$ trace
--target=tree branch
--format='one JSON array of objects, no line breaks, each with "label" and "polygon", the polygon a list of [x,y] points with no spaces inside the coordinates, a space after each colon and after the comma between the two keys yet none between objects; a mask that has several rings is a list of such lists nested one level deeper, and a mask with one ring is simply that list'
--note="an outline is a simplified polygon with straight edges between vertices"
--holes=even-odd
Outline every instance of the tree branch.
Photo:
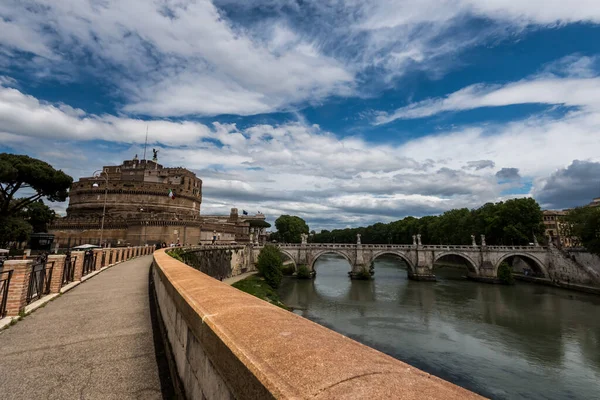
[{"label": "tree branch", "polygon": [[12,198],[14,195],[20,188],[22,184],[22,182],[19,182],[14,185],[11,185],[11,189],[12,189],[9,194],[9,200],[12,199]]},{"label": "tree branch", "polygon": [[43,195],[41,194],[35,193],[37,194],[31,196],[27,198],[20,199],[13,207],[9,207],[8,210],[10,212],[15,212],[36,201],[43,197]]}]

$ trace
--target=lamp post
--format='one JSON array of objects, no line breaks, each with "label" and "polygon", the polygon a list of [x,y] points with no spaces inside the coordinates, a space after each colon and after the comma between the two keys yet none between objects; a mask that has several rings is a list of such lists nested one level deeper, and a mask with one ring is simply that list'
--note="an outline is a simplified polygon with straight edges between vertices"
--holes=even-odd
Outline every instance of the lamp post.
[{"label": "lamp post", "polygon": [[[100,246],[104,248],[103,241],[103,233],[105,217],[106,204],[107,200],[108,181],[108,177],[107,173],[103,170],[98,170],[93,173],[94,178],[98,178],[102,177],[105,181],[105,186],[104,197],[102,217],[101,223],[100,242]],[[92,186],[96,188],[99,186],[97,182],[94,182]],[[101,175],[104,174],[104,176]]]}]

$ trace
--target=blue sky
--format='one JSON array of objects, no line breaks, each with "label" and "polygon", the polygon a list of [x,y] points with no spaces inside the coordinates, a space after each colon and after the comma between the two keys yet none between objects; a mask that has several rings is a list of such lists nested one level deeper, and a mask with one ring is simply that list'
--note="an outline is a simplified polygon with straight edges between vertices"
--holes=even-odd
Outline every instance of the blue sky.
[{"label": "blue sky", "polygon": [[183,166],[195,171],[204,181],[203,213],[228,213],[229,207],[262,211],[273,219],[284,213],[301,215],[315,229],[362,225],[416,215],[436,214],[455,207],[478,207],[486,202],[533,195],[546,208],[564,208],[589,203],[600,191],[600,2],[592,0],[488,0],[345,0],[261,0],[250,2],[231,0],[126,0],[7,1],[0,3],[0,150],[40,157],[77,178],[142,153],[147,125],[152,148],[160,149],[159,161],[168,166]]}]

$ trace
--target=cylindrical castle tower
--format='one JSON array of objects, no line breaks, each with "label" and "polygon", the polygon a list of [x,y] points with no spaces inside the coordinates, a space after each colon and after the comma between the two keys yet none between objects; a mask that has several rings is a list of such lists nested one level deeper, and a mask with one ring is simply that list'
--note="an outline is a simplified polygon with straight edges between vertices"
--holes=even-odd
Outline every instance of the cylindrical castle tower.
[{"label": "cylindrical castle tower", "polygon": [[69,196],[69,205],[67,209],[67,218],[81,218],[92,219],[101,217],[106,195],[106,220],[155,219],[195,219],[199,217],[202,198],[202,181],[189,170],[182,168],[165,168],[161,165],[151,161],[126,160],[121,166],[105,166],[99,177],[85,177],[73,183]]}]

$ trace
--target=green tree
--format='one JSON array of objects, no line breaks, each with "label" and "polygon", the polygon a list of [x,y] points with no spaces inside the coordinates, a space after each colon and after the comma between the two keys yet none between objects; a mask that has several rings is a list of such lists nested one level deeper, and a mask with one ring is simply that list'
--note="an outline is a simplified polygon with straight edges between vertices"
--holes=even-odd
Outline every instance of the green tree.
[{"label": "green tree", "polygon": [[9,243],[14,241],[19,242],[27,241],[33,230],[32,226],[27,222],[21,218],[17,217],[5,217],[0,219],[0,247],[7,247]]},{"label": "green tree", "polygon": [[520,199],[512,199],[498,205],[498,214],[500,221],[499,223],[502,228],[500,243],[498,243],[498,238],[494,238],[491,244],[503,244],[526,245],[533,241],[534,234],[539,239],[543,239],[544,228],[543,221],[543,214],[539,205],[533,198],[522,198]]},{"label": "green tree", "polygon": [[309,279],[311,278],[311,274],[310,271],[306,265],[300,265],[298,268],[297,274],[297,278],[300,279]]},{"label": "green tree", "polygon": [[585,248],[591,252],[600,255],[600,208],[596,207],[579,207],[570,211],[565,220],[570,228],[569,235],[577,237]]},{"label": "green tree", "polygon": [[386,224],[378,223],[366,227],[356,228],[338,229],[331,231],[324,230],[312,237],[312,242],[319,243],[356,243],[356,233],[362,234],[362,244],[381,244],[385,243],[406,244],[412,243],[412,235],[421,234],[423,244],[471,244],[471,235],[485,234],[488,245],[525,245],[533,241],[533,234],[542,242],[544,229],[541,210],[537,202],[531,198],[524,198],[495,203],[487,203],[478,209],[470,210],[466,208],[450,210],[438,216],[409,217]]},{"label": "green tree", "polygon": [[[0,155],[0,219],[18,215],[18,212],[39,199],[45,198],[51,201],[65,201],[68,196],[68,190],[73,180],[70,176],[59,170],[55,170],[51,165],[43,161],[26,156],[4,153]],[[25,197],[16,198],[17,193],[21,190],[28,193]]]},{"label": "green tree", "polygon": [[31,203],[22,209],[20,213],[23,219],[29,223],[32,227],[34,232],[47,232],[47,227],[56,217],[55,211],[51,209],[40,200]]},{"label": "green tree", "polygon": [[278,288],[282,278],[282,267],[283,265],[281,252],[276,246],[270,245],[265,245],[259,254],[257,262],[257,268],[259,272],[264,278],[267,283],[274,289]]},{"label": "green tree", "polygon": [[506,262],[502,262],[499,267],[497,273],[498,278],[502,283],[511,285],[515,283],[515,279],[512,274],[512,270],[511,266],[507,263]]},{"label": "green tree", "polygon": [[305,221],[301,218],[297,216],[285,215],[281,215],[275,222],[275,226],[277,230],[276,235],[272,235],[277,239],[272,239],[290,243],[301,243],[301,233],[308,234],[309,228]]}]

